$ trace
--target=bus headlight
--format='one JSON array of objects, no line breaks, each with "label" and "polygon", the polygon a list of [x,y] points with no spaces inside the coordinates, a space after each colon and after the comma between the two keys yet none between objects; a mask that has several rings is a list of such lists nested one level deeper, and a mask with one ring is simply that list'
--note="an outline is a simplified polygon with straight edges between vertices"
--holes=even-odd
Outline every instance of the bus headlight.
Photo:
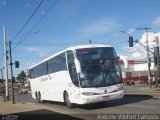
[{"label": "bus headlight", "polygon": [[89,95],[87,96],[94,95],[94,93],[92,92],[82,92],[83,95]]}]

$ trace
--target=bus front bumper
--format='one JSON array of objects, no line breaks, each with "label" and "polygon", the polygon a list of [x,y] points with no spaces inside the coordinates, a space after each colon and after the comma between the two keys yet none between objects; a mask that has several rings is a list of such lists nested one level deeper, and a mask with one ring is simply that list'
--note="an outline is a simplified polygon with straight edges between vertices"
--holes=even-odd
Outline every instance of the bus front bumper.
[{"label": "bus front bumper", "polygon": [[124,91],[122,90],[120,91],[111,93],[98,95],[82,95],[77,104],[86,104],[99,102],[106,101],[110,100],[123,98],[124,94]]}]

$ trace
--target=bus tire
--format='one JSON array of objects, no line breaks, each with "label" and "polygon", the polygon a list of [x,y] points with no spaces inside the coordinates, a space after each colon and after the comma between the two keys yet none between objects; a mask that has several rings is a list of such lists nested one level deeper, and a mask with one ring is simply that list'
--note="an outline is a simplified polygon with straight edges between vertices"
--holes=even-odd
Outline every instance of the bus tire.
[{"label": "bus tire", "polygon": [[64,97],[65,103],[67,106],[67,107],[71,109],[72,107],[73,109],[73,103],[70,102],[69,94],[66,92],[65,91]]},{"label": "bus tire", "polygon": [[38,95],[36,90],[35,95],[36,100],[38,100]]},{"label": "bus tire", "polygon": [[38,103],[43,103],[42,97],[40,92],[38,92]]}]

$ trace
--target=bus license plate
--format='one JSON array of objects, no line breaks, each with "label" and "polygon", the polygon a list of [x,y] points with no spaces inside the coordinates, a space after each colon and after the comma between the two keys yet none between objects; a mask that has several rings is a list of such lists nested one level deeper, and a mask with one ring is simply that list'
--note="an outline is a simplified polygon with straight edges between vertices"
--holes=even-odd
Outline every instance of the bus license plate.
[{"label": "bus license plate", "polygon": [[110,99],[110,96],[103,96],[103,99],[106,100]]}]

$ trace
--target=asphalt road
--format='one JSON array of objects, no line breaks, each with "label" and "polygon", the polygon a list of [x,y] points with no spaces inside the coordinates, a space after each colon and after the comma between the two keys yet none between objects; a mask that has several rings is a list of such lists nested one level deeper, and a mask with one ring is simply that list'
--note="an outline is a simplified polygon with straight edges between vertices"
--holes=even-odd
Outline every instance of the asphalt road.
[{"label": "asphalt road", "polygon": [[[152,96],[148,95],[135,95],[126,93],[128,94],[121,99],[108,101],[104,104],[100,104],[98,103],[81,106],[76,105],[73,109],[69,109],[62,103],[46,101],[44,102],[46,103],[42,104],[37,103],[37,101],[33,99],[32,98],[30,94],[23,94],[25,95],[19,94],[21,95],[15,94],[15,101],[19,102],[23,102],[23,103],[27,102],[31,102],[37,104],[38,104],[44,107],[44,109],[52,110],[53,111],[64,114],[68,114],[73,116],[85,119],[97,119],[98,115],[105,114],[159,114],[160,108],[160,99],[154,99]],[[130,91],[134,90],[132,86],[130,90]],[[138,93],[137,89],[136,90]]]}]

